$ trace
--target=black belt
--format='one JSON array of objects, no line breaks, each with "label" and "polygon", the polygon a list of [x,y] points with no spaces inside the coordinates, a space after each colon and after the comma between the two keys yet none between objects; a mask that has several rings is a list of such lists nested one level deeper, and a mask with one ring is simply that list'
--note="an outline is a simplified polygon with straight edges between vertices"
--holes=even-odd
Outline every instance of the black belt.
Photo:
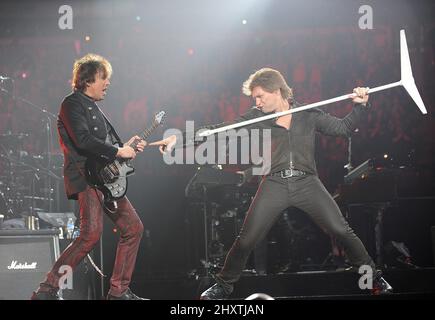
[{"label": "black belt", "polygon": [[307,175],[307,173],[303,171],[295,169],[286,169],[273,173],[271,173],[270,176],[278,176],[282,178],[297,177],[303,176]]}]

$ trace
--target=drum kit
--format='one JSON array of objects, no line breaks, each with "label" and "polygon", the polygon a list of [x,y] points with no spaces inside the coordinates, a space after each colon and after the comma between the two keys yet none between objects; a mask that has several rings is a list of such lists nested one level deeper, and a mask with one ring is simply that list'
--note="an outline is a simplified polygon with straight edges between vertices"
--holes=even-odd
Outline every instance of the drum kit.
[{"label": "drum kit", "polygon": [[[57,117],[46,109],[35,104],[28,100],[14,94],[14,78],[0,75],[0,92],[5,106],[9,104],[14,106],[13,110],[19,105],[35,112],[44,118],[43,135],[46,135],[45,152],[35,153],[30,151],[29,145],[35,144],[34,138],[41,139],[41,132],[35,135],[27,133],[16,133],[11,130],[7,130],[0,134],[0,213],[5,219],[17,219],[37,216],[37,213],[42,211],[49,212],[59,208],[59,186],[62,182],[61,170],[63,166],[63,155],[53,154],[52,131],[52,123]],[[6,115],[13,116],[11,111]]]},{"label": "drum kit", "polygon": [[[54,197],[53,180],[60,179],[55,172],[62,167],[62,159],[57,159],[55,155],[51,155],[51,163],[50,170],[47,169],[47,153],[39,154],[33,154],[26,151],[23,144],[31,137],[26,133],[6,133],[0,135],[0,213],[6,218],[18,218],[22,216],[36,216],[37,211],[48,211],[53,205],[55,201]],[[56,159],[54,162],[53,157]]]}]

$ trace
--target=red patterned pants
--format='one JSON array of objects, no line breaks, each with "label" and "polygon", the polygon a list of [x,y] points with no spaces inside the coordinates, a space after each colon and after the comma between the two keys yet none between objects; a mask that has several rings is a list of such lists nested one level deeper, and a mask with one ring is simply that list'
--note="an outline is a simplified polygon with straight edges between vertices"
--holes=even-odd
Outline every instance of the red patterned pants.
[{"label": "red patterned pants", "polygon": [[135,210],[128,199],[125,197],[117,201],[117,209],[104,210],[102,206],[103,196],[101,192],[88,186],[85,191],[79,193],[78,198],[80,210],[80,235],[65,249],[48,274],[46,280],[41,284],[46,284],[59,289],[59,280],[62,274],[59,274],[59,268],[63,265],[67,265],[74,269],[87,254],[92,250],[99,240],[103,229],[103,213],[106,213],[116,226],[120,233],[120,238],[118,243],[115,261],[111,279],[109,293],[114,296],[120,296],[128,287],[130,283],[136,260],[138,250],[143,231],[143,226],[141,221]]}]

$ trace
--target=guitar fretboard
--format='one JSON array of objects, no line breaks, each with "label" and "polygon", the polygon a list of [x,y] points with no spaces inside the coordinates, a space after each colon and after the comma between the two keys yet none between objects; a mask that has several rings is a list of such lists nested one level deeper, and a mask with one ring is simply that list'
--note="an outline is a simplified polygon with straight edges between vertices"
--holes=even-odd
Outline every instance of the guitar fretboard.
[{"label": "guitar fretboard", "polygon": [[[143,131],[139,136],[140,136],[142,140],[146,140],[150,135],[156,128],[159,124],[160,123],[155,120],[154,120],[151,126]],[[141,140],[137,139],[130,145],[133,149],[136,149],[137,145],[140,141]]]}]

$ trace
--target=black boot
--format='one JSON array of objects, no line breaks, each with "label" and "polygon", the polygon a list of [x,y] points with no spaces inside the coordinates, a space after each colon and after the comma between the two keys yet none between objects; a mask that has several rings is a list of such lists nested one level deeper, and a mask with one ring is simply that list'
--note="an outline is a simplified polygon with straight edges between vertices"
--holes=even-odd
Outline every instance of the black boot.
[{"label": "black boot", "polygon": [[216,282],[214,285],[202,293],[200,297],[200,300],[223,300],[228,298],[233,291],[234,285],[226,282],[218,276],[214,275],[213,276],[213,277]]},{"label": "black boot", "polygon": [[383,278],[381,273],[379,271],[375,277],[374,276],[373,283],[373,287],[371,291],[372,294],[374,295],[389,294],[393,293],[393,289],[391,285]]},{"label": "black boot", "polygon": [[147,299],[139,297],[136,295],[128,288],[121,296],[114,296],[110,294],[108,294],[106,299],[109,300],[150,300],[148,299]]},{"label": "black boot", "polygon": [[34,291],[30,299],[33,300],[63,300],[58,294],[58,289],[48,285],[43,284],[35,291]]}]

